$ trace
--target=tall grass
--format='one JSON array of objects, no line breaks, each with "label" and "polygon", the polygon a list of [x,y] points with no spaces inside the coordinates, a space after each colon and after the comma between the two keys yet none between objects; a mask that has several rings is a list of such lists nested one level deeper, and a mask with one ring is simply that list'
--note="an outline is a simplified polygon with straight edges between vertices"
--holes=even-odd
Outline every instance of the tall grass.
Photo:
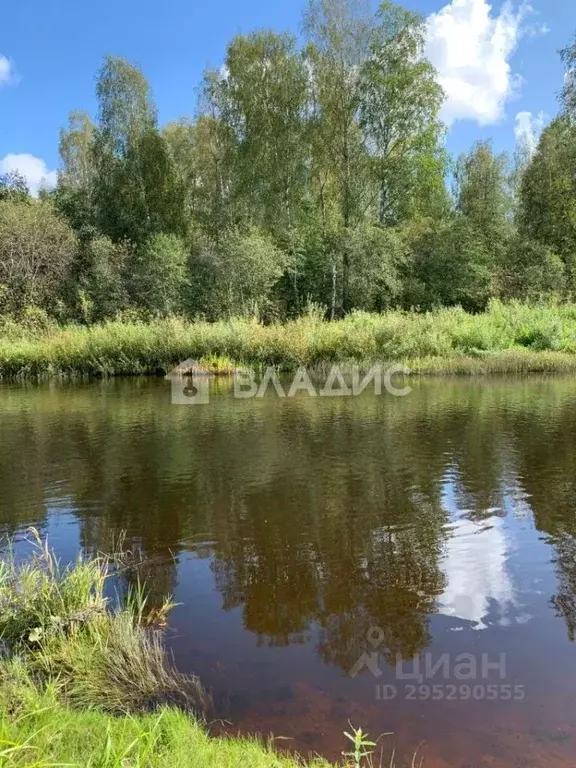
[{"label": "tall grass", "polygon": [[[151,374],[167,372],[177,363],[188,358],[209,362],[208,369],[229,368],[229,364],[272,365],[287,369],[335,362],[354,361],[365,363],[402,360],[417,372],[487,372],[493,370],[576,370],[576,305],[529,305],[518,302],[505,304],[494,300],[484,314],[472,315],[459,308],[446,308],[424,314],[396,311],[379,314],[357,312],[335,323],[323,322],[318,315],[306,316],[284,324],[263,325],[254,320],[242,319],[210,323],[173,318],[147,323],[110,322],[90,327],[53,327],[37,332],[13,326],[0,337],[0,377]],[[545,363],[537,363],[542,353],[547,355]]]},{"label": "tall grass", "polygon": [[274,750],[274,741],[265,743],[255,738],[212,738],[203,725],[183,712],[173,709],[165,709],[152,715],[115,717],[93,710],[74,710],[66,708],[46,696],[29,709],[25,716],[15,719],[0,716],[0,765],[18,768],[22,766],[73,766],[77,768],[305,768],[331,768],[327,762],[318,758],[306,762],[296,756],[283,756]]},{"label": "tall grass", "polygon": [[[111,712],[144,712],[166,704],[176,704],[191,710],[204,711],[209,702],[197,678],[181,675],[171,664],[164,649],[161,626],[173,604],[168,600],[159,608],[147,612],[145,596],[141,589],[128,590],[124,598],[113,602],[105,594],[106,581],[118,570],[119,558],[97,557],[90,559],[79,558],[73,565],[64,567],[32,528],[34,549],[32,556],[24,562],[17,561],[12,552],[0,565],[0,637],[9,660],[0,666],[0,676],[6,704],[12,709],[19,709],[18,695],[28,687],[19,685],[21,669],[26,669],[40,688],[57,682],[60,700],[68,704],[80,707],[94,707]],[[12,701],[6,700],[12,689]]]}]

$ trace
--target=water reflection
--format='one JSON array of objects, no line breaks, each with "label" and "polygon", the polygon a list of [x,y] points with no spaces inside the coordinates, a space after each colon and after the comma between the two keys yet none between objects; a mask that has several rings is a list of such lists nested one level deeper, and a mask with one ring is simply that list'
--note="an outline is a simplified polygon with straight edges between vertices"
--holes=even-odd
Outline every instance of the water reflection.
[{"label": "water reflection", "polygon": [[510,551],[512,547],[511,532],[504,519],[505,513],[499,508],[488,509],[481,512],[458,509],[458,500],[464,496],[459,485],[457,472],[452,471],[447,476],[443,491],[443,504],[453,522],[446,529],[446,541],[442,569],[446,577],[447,586],[439,602],[439,613],[461,619],[478,630],[487,628],[485,620],[489,613],[494,614],[493,620],[502,625],[509,623],[508,613],[515,603],[512,577],[508,568]]},{"label": "water reflection", "polygon": [[[507,632],[522,632],[518,653],[531,654],[535,636],[544,633],[560,656],[576,634],[576,383],[566,379],[494,380],[480,381],[417,381],[409,398],[363,396],[349,399],[234,400],[225,383],[218,382],[209,406],[172,407],[166,383],[154,381],[122,381],[70,386],[4,386],[0,392],[0,522],[5,532],[16,532],[33,523],[50,532],[65,554],[74,549],[76,537],[88,551],[108,550],[125,530],[130,546],[144,553],[144,575],[157,599],[172,591],[188,608],[178,613],[179,659],[202,673],[200,649],[215,647],[216,614],[230,617],[225,630],[244,651],[245,669],[252,669],[251,687],[264,686],[268,673],[257,666],[272,648],[276,675],[282,686],[294,681],[286,651],[301,648],[298,663],[310,679],[328,669],[346,673],[365,649],[367,631],[375,625],[384,631],[384,656],[394,665],[397,654],[409,659],[433,647],[469,648],[471,629],[482,649],[506,642]],[[556,634],[556,616],[565,623],[565,631]],[[522,675],[533,676],[529,663],[522,663]],[[243,645],[246,637],[255,639],[254,647]],[[321,684],[339,686],[335,677]]]},{"label": "water reflection", "polygon": [[472,624],[474,629],[486,629],[485,620],[492,607],[496,610],[498,623],[504,625],[508,623],[507,615],[509,608],[514,606],[514,591],[511,577],[507,569],[508,549],[507,532],[502,521],[497,519],[487,526],[468,520],[462,520],[453,527],[446,545],[446,553],[443,569],[446,575],[447,587],[440,599],[440,612],[446,615],[456,617]]}]

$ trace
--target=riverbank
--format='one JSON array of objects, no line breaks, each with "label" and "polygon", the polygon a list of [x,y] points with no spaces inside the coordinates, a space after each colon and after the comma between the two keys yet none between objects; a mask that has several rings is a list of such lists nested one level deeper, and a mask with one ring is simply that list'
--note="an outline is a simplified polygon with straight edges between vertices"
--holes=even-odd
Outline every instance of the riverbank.
[{"label": "riverbank", "polygon": [[262,742],[255,739],[227,738],[212,738],[204,726],[188,715],[175,709],[165,709],[156,714],[141,716],[113,716],[90,710],[78,711],[63,707],[49,697],[38,697],[17,717],[0,715],[0,766],[62,766],[82,768],[93,766],[100,768],[124,768],[129,765],[144,768],[254,768],[330,768],[328,763],[319,759],[307,763],[295,757],[284,757]]},{"label": "riverbank", "polygon": [[[162,629],[172,605],[169,599],[161,606],[148,605],[143,587],[126,588],[126,574],[134,574],[137,566],[128,555],[79,559],[71,566],[63,568],[34,529],[31,533],[32,555],[21,563],[4,549],[0,561],[0,766],[96,766],[103,768],[138,766],[149,768],[241,768],[329,768],[329,764],[320,758],[306,762],[296,756],[283,756],[273,748],[284,743],[246,738],[219,738],[211,736],[206,725],[211,713],[210,699],[196,678],[179,673],[172,665],[164,649]],[[106,598],[108,579],[115,579],[117,599]],[[349,765],[369,765],[363,761]]]},{"label": "riverbank", "polygon": [[401,363],[417,374],[464,374],[552,372],[576,371],[576,305],[542,306],[493,302],[484,314],[471,315],[458,308],[442,309],[426,314],[395,312],[380,314],[356,313],[336,322],[323,322],[319,316],[310,315],[288,323],[267,325],[245,319],[208,323],[172,318],[150,322],[113,322],[92,326],[51,326],[30,328],[12,323],[0,327],[0,378],[10,378],[139,375],[165,374],[180,362],[192,358],[217,373],[225,373],[238,365],[262,366],[273,365],[282,370],[291,370],[303,365],[311,368],[336,363],[355,363],[368,366],[377,362]]}]

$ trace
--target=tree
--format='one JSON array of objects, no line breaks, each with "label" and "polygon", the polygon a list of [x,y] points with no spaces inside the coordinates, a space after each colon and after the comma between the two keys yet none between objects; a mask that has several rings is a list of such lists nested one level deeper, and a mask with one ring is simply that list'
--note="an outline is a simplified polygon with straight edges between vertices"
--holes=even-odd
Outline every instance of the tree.
[{"label": "tree", "polygon": [[134,214],[141,216],[146,223],[145,229],[151,233],[173,234],[181,237],[186,236],[188,225],[185,201],[186,197],[185,187],[179,177],[167,142],[156,129],[149,129],[140,137],[138,142],[128,156],[126,166],[128,177],[133,173],[140,182],[141,190],[140,200],[134,195]]},{"label": "tree", "polygon": [[560,53],[565,67],[564,85],[560,95],[561,109],[560,115],[543,131],[536,151],[523,175],[519,190],[518,225],[521,236],[528,241],[533,241],[553,253],[558,254],[564,263],[567,289],[573,293],[576,288],[576,70],[576,38]]},{"label": "tree", "polygon": [[406,282],[404,302],[409,306],[428,309],[440,305],[462,305],[466,310],[477,311],[484,309],[490,297],[494,295],[494,256],[484,235],[466,216],[455,216],[450,219],[422,229],[414,236],[410,245],[413,253],[411,271]]},{"label": "tree", "polygon": [[100,152],[105,151],[120,160],[126,157],[135,141],[148,131],[155,128],[157,124],[157,116],[149,85],[141,70],[120,57],[106,56],[97,78],[96,93],[98,104],[98,120],[97,139]]},{"label": "tree", "polygon": [[509,231],[511,220],[511,201],[508,190],[507,155],[495,155],[490,142],[477,142],[468,155],[462,155],[458,161],[455,174],[456,192],[456,208],[479,232],[483,232],[492,243],[501,239]]},{"label": "tree", "polygon": [[96,90],[99,107],[98,120],[94,142],[95,172],[96,176],[95,193],[96,218],[100,231],[116,242],[127,239],[135,243],[143,243],[154,233],[183,234],[186,227],[184,188],[180,184],[166,140],[158,133],[156,111],[148,83],[140,69],[119,58],[107,56],[100,71]]},{"label": "tree", "polygon": [[5,310],[18,311],[31,304],[46,308],[54,305],[77,250],[77,239],[67,223],[56,214],[52,205],[46,201],[0,201],[0,283],[3,287]]},{"label": "tree", "polygon": [[130,265],[133,258],[133,248],[128,242],[114,243],[106,236],[98,236],[81,245],[78,257],[74,263],[68,289],[70,295],[69,304],[74,307],[76,316],[86,323],[97,322],[114,317],[119,313],[129,308],[130,304],[127,285]]},{"label": "tree", "polygon": [[307,98],[307,74],[302,57],[297,53],[295,40],[292,36],[263,31],[246,36],[237,36],[229,45],[224,68],[221,74],[212,73],[206,95],[216,103],[221,119],[234,137],[237,150],[235,172],[235,192],[240,201],[248,223],[276,233],[296,225],[299,218],[298,211],[304,195],[306,170],[305,118]]},{"label": "tree", "polygon": [[401,270],[406,258],[406,250],[399,235],[394,230],[368,225],[345,231],[343,235],[346,241],[342,246],[349,252],[350,262],[350,303],[352,308],[373,311],[382,311],[391,307],[401,294]]},{"label": "tree", "polygon": [[185,244],[176,235],[156,234],[137,250],[130,269],[132,276],[129,282],[129,290],[136,306],[143,307],[155,314],[167,315],[181,311],[184,300],[184,292],[187,282],[187,268],[188,254]]},{"label": "tree", "polygon": [[62,129],[60,133],[59,151],[60,157],[60,168],[57,188],[55,192],[55,203],[58,209],[68,220],[82,241],[86,242],[97,233],[97,221],[94,197],[96,180],[95,126],[86,112],[72,112],[69,116],[67,129]]},{"label": "tree", "polygon": [[500,276],[500,290],[503,297],[525,300],[537,300],[550,295],[561,295],[565,288],[565,267],[562,259],[548,247],[536,241],[515,237],[510,243],[506,253]]},{"label": "tree", "polygon": [[70,113],[68,120],[68,128],[60,131],[59,151],[61,162],[59,177],[61,182],[67,185],[91,190],[93,186],[95,173],[94,148],[95,126],[87,112],[76,111]]},{"label": "tree", "polygon": [[[216,115],[201,114],[196,123],[185,119],[166,125],[163,134],[169,148],[178,174],[183,184],[187,210],[196,225],[209,237],[216,241],[233,226],[234,216],[234,167],[236,148],[236,142],[229,127]],[[216,107],[212,102],[212,107],[216,113]]]},{"label": "tree", "polygon": [[30,195],[26,179],[17,170],[6,174],[0,174],[0,201],[24,202],[30,199]]},{"label": "tree", "polygon": [[[446,202],[444,179],[446,164],[441,142],[444,130],[438,116],[445,94],[437,81],[436,71],[424,55],[426,36],[425,19],[419,15],[386,1],[380,7],[378,14],[379,25],[372,32],[370,56],[362,67],[360,81],[360,118],[369,148],[373,175],[376,181],[379,198],[378,220],[381,225],[396,224],[416,213],[427,213],[426,193],[441,194]],[[429,180],[427,185],[423,184],[425,176]]]},{"label": "tree", "polygon": [[561,101],[564,115],[573,120],[576,116],[576,36],[574,36],[573,41],[565,48],[561,52],[561,58],[565,68],[565,74],[563,88],[561,92]]},{"label": "tree", "polygon": [[194,311],[200,310],[210,317],[250,315],[265,316],[271,306],[271,294],[288,265],[288,256],[278,248],[269,237],[255,230],[243,232],[237,230],[227,234],[218,244],[208,241],[197,243],[191,262],[192,300]]},{"label": "tree", "polygon": [[567,117],[558,117],[544,131],[531,164],[525,172],[521,183],[518,222],[520,233],[525,240],[534,241],[549,248],[560,256],[565,264],[568,286],[573,291],[576,287],[576,127]]},{"label": "tree", "polygon": [[[330,214],[334,212],[333,226],[336,230],[349,228],[361,223],[370,196],[369,169],[366,149],[359,121],[360,97],[360,71],[369,54],[370,38],[373,22],[368,3],[363,0],[311,0],[305,19],[305,30],[309,43],[305,53],[310,79],[311,101],[310,133],[314,154],[312,158],[312,176],[315,180],[317,189],[316,194],[321,210],[321,218],[324,229],[328,226]],[[350,309],[349,281],[350,263],[349,255],[345,249],[342,255],[342,305],[344,313]]]}]

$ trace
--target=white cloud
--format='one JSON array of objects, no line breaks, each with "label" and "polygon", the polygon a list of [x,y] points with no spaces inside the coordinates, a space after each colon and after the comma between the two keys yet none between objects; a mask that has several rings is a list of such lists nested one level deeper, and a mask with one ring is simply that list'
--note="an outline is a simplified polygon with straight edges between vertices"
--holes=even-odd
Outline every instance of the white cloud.
[{"label": "white cloud", "polygon": [[0,87],[3,85],[10,84],[13,80],[15,75],[12,63],[6,56],[0,54]]},{"label": "white cloud", "polygon": [[474,120],[481,125],[488,125],[499,121],[503,116],[506,102],[514,95],[522,82],[520,76],[512,72],[510,60],[517,46],[522,33],[522,22],[531,9],[525,2],[517,7],[506,1],[498,15],[493,15],[492,8],[486,0],[453,0],[450,4],[427,18],[428,31],[427,55],[438,70],[439,78],[447,97],[442,116],[447,124],[464,119]]},{"label": "white cloud", "polygon": [[26,178],[30,191],[33,196],[37,196],[39,190],[43,188],[47,189],[52,188],[57,184],[57,172],[49,169],[43,160],[30,154],[9,154],[0,160],[0,174],[6,174],[16,171]]},{"label": "white cloud", "polygon": [[515,120],[515,127],[514,131],[518,147],[526,152],[531,158],[536,151],[539,139],[548,117],[542,112],[535,116],[530,112],[524,111],[517,114]]},{"label": "white cloud", "polygon": [[528,37],[537,37],[549,34],[551,31],[550,27],[544,22],[541,22],[531,27],[528,31]]}]

